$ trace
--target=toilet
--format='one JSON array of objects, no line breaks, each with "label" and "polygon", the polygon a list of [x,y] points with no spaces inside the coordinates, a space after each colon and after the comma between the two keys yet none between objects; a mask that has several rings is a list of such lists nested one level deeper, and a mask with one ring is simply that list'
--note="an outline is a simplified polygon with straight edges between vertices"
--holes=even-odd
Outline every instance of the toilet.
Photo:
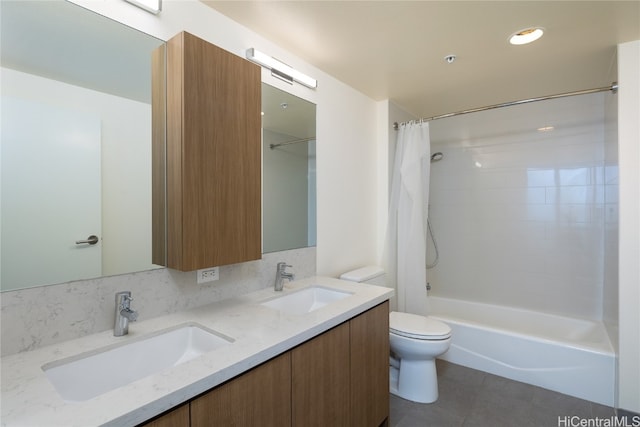
[{"label": "toilet", "polygon": [[[395,395],[408,400],[421,403],[431,403],[436,401],[438,397],[437,377],[435,359],[446,352],[449,348],[451,341],[451,328],[443,322],[423,316],[414,314],[392,311],[389,317],[389,332],[391,353],[390,358],[390,392]],[[371,266],[344,273],[339,277],[343,280],[385,286],[385,273],[380,267]]]}]

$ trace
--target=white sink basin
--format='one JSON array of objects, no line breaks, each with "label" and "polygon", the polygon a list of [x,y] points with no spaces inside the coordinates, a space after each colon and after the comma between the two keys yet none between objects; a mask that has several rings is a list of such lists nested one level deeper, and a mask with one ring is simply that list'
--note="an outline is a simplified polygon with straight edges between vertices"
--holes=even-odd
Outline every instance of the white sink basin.
[{"label": "white sink basin", "polygon": [[308,313],[314,311],[331,303],[343,299],[353,294],[351,293],[317,286],[313,286],[284,295],[280,297],[274,298],[260,304],[261,305],[284,312],[291,314],[299,315]]},{"label": "white sink basin", "polygon": [[82,402],[140,379],[186,362],[203,354],[232,343],[232,339],[204,328],[196,324],[190,323],[147,336],[137,340],[115,345],[68,359],[47,364],[42,367],[47,377],[64,400],[68,402]]}]

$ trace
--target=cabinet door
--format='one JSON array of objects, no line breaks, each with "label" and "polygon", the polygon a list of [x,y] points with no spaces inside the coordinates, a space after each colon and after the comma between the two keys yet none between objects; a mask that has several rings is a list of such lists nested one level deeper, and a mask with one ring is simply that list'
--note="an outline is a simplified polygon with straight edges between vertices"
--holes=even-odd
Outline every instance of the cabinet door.
[{"label": "cabinet door", "polygon": [[143,424],[142,427],[189,427],[190,425],[189,404],[187,403],[181,406],[166,413],[153,420]]},{"label": "cabinet door", "polygon": [[290,353],[285,353],[218,387],[191,402],[191,427],[234,426],[242,426],[279,427],[291,425],[291,358]]},{"label": "cabinet door", "polygon": [[364,313],[350,321],[351,359],[351,403],[352,419],[351,426],[356,427],[360,426],[365,427],[378,426],[385,422],[389,415],[389,303],[385,302]]},{"label": "cabinet door", "polygon": [[167,42],[167,250],[167,267],[187,271],[260,259],[261,255],[261,92],[260,67],[246,60],[186,32],[182,32]]},{"label": "cabinet door", "polygon": [[350,426],[349,381],[350,356],[349,341],[349,326],[347,322],[297,347],[291,351],[292,357],[292,422],[293,427],[332,426]]}]

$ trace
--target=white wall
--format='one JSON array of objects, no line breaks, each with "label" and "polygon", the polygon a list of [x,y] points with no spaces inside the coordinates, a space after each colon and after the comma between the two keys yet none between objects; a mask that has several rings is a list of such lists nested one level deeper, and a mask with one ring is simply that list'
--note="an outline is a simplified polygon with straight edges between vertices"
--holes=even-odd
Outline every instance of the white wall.
[{"label": "white wall", "polygon": [[377,187],[377,228],[378,232],[377,249],[377,265],[382,265],[382,261],[384,254],[384,250],[386,230],[388,218],[388,210],[390,193],[389,188],[389,178],[391,171],[389,160],[389,156],[391,136],[389,130],[391,117],[390,110],[392,103],[388,100],[377,102],[377,132],[378,136],[377,145],[377,179],[376,183]]},{"label": "white wall", "polygon": [[372,100],[354,91],[347,86],[336,81],[327,91],[319,92],[317,130],[317,182],[318,226],[317,230],[318,274],[337,276],[357,266],[376,263],[376,219],[376,181],[377,177],[376,162],[376,105]]},{"label": "white wall", "polygon": [[[427,273],[433,295],[511,306],[572,316],[600,320],[602,315],[604,201],[604,94],[600,93],[529,104],[438,120],[431,123],[431,151],[442,151],[444,158],[431,166],[430,219],[440,252],[440,262]],[[428,239],[427,258],[431,263],[435,256],[433,245]],[[536,129],[554,125],[554,131],[541,132]]]},{"label": "white wall", "polygon": [[640,413],[640,309],[640,216],[640,41],[636,41],[618,45],[618,80],[620,87],[618,95],[618,108],[619,120],[618,124],[619,166],[619,210],[619,341],[618,376],[619,380],[618,393],[618,407]]}]

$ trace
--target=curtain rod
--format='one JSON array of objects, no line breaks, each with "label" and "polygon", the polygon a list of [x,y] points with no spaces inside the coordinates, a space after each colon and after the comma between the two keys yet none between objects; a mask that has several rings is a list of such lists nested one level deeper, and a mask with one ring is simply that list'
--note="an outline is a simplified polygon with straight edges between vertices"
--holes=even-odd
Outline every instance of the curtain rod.
[{"label": "curtain rod", "polygon": [[270,149],[272,149],[276,148],[280,146],[284,146],[294,144],[305,142],[308,142],[316,139],[315,136],[313,137],[306,138],[294,140],[281,143],[274,144],[270,144]]},{"label": "curtain rod", "polygon": [[[617,82],[613,82],[610,86],[571,92],[526,99],[522,100],[508,102],[482,107],[466,110],[425,118],[415,120],[415,122],[424,122],[466,114],[476,112],[517,105],[546,100],[594,93],[606,91],[610,91],[615,94],[619,88]],[[395,130],[399,130],[399,124],[394,121],[393,128]],[[403,124],[413,122],[411,121],[400,123]]]}]

